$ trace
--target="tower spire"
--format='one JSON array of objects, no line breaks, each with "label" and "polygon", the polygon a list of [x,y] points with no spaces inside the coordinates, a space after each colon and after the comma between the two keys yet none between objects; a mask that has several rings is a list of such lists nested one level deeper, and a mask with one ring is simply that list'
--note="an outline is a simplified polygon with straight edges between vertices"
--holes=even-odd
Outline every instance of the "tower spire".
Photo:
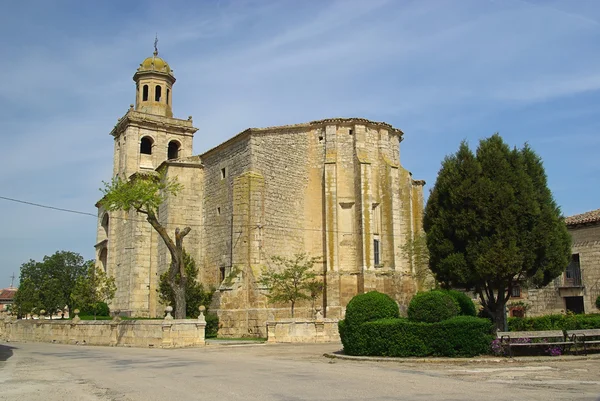
[{"label": "tower spire", "polygon": [[157,45],[158,43],[157,32],[155,36],[154,47],[154,53],[153,53],[155,57],[158,56],[158,52]]}]

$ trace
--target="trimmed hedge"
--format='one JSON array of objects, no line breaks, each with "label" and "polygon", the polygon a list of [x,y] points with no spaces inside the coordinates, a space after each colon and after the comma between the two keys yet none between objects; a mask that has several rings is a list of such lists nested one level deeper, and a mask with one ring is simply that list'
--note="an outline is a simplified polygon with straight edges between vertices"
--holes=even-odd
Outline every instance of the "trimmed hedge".
[{"label": "trimmed hedge", "polygon": [[374,320],[385,318],[395,318],[399,317],[399,311],[398,304],[392,298],[385,294],[375,291],[371,291],[366,293],[357,295],[352,298],[346,307],[345,320],[350,324],[355,325]]},{"label": "trimmed hedge", "polygon": [[470,297],[464,293],[460,291],[456,290],[445,290],[444,292],[450,296],[456,301],[458,305],[460,310],[459,315],[468,316],[477,316],[477,311],[475,305]]},{"label": "trimmed hedge", "polygon": [[508,325],[509,331],[556,330],[594,329],[600,329],[600,314],[581,314],[577,315],[571,314],[567,315],[555,314],[536,317],[522,318],[513,317],[508,319]]},{"label": "trimmed hedge", "polygon": [[206,321],[205,336],[205,338],[216,338],[218,333],[219,323],[219,319],[217,315],[218,314],[211,313],[207,313],[205,317]]},{"label": "trimmed hedge", "polygon": [[460,310],[458,304],[453,297],[442,291],[437,291],[432,291],[417,293],[412,299],[408,307],[407,312],[409,320],[419,322],[434,323],[449,319],[458,315]]},{"label": "trimmed hedge", "polygon": [[468,316],[459,316],[441,322],[433,323],[416,322],[405,319],[384,319],[368,322],[358,325],[353,325],[344,320],[339,322],[339,330],[345,353],[349,355],[404,357],[420,356],[470,357],[489,352],[491,342],[493,338],[492,331],[492,324],[489,320]]}]

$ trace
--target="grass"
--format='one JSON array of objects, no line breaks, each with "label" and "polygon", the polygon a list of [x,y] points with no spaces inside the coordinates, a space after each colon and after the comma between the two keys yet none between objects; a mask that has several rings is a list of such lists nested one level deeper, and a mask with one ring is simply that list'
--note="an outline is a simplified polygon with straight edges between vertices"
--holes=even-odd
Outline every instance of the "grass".
[{"label": "grass", "polygon": [[228,338],[220,337],[213,337],[214,339],[222,341],[253,341],[262,342],[267,341],[267,338],[257,337],[248,337],[234,338],[226,337]]}]

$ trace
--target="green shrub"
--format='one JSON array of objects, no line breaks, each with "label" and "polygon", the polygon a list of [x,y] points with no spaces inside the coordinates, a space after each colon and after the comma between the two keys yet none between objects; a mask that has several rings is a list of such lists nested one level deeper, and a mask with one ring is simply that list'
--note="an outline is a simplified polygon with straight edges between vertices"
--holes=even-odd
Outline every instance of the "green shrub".
[{"label": "green shrub", "polygon": [[110,316],[110,310],[108,306],[105,302],[99,302],[94,305],[91,305],[87,307],[81,309],[80,316]]},{"label": "green shrub", "polygon": [[376,291],[373,291],[357,295],[351,299],[346,308],[345,321],[351,325],[358,325],[365,322],[385,318],[395,318],[399,317],[399,309],[397,304],[392,298],[385,294]]},{"label": "green shrub", "polygon": [[600,309],[600,294],[596,299],[595,304],[596,308]]},{"label": "green shrub", "polygon": [[345,353],[351,355],[388,356],[394,357],[425,356],[469,357],[489,352],[490,343],[493,338],[491,333],[492,324],[489,320],[468,316],[460,316],[435,323],[414,322],[407,319],[383,319],[369,322],[359,325],[349,325],[344,321],[339,322],[340,333]]},{"label": "green shrub", "polygon": [[217,337],[219,325],[219,319],[217,315],[213,313],[207,313],[205,318],[206,320],[205,337],[208,338],[213,338]]},{"label": "green shrub", "polygon": [[412,299],[407,309],[408,317],[411,321],[419,322],[432,323],[443,321],[459,315],[459,305],[451,296],[444,292],[437,290],[432,291],[417,293]]},{"label": "green shrub", "polygon": [[475,305],[470,297],[464,293],[460,291],[456,290],[447,290],[443,291],[450,296],[456,301],[458,305],[460,310],[459,315],[470,316],[477,316],[477,313]]},{"label": "green shrub", "polygon": [[600,329],[600,314],[582,314],[576,315],[572,314],[566,315],[555,314],[536,317],[522,318],[509,318],[508,323],[509,331],[529,331],[552,330],[558,330],[593,329]]}]

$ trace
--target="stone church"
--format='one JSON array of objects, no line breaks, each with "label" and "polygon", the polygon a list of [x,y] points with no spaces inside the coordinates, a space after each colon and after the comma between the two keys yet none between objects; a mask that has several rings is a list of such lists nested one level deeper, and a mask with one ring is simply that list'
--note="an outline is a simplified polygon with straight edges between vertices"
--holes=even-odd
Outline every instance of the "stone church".
[{"label": "stone church", "polygon": [[[269,266],[272,256],[291,256],[300,253],[321,257],[322,262],[314,267],[325,285],[317,307],[326,318],[342,318],[348,301],[356,294],[376,290],[389,294],[404,308],[419,286],[418,272],[407,246],[421,230],[424,181],[414,179],[400,163],[400,146],[404,132],[385,123],[359,118],[333,118],[298,124],[261,128],[249,128],[200,155],[193,155],[193,138],[197,131],[191,117],[184,119],[173,118],[173,86],[176,80],[168,63],[155,54],[145,59],[134,74],[135,102],[110,132],[114,140],[114,175],[126,180],[136,173],[165,169],[167,177],[176,178],[184,186],[178,196],[169,198],[159,209],[159,220],[172,232],[178,227],[192,227],[183,245],[196,261],[201,283],[216,288],[211,309],[220,316],[220,336],[265,335],[267,319],[290,317],[289,305],[269,303],[264,290],[257,285],[262,267]],[[164,306],[159,303],[157,289],[159,276],[169,267],[170,255],[162,240],[141,215],[131,212],[106,212],[99,206],[96,250],[97,262],[115,279],[118,290],[110,308],[128,316],[149,317],[163,316]],[[309,302],[296,306],[296,317],[312,317],[315,312]]]}]

